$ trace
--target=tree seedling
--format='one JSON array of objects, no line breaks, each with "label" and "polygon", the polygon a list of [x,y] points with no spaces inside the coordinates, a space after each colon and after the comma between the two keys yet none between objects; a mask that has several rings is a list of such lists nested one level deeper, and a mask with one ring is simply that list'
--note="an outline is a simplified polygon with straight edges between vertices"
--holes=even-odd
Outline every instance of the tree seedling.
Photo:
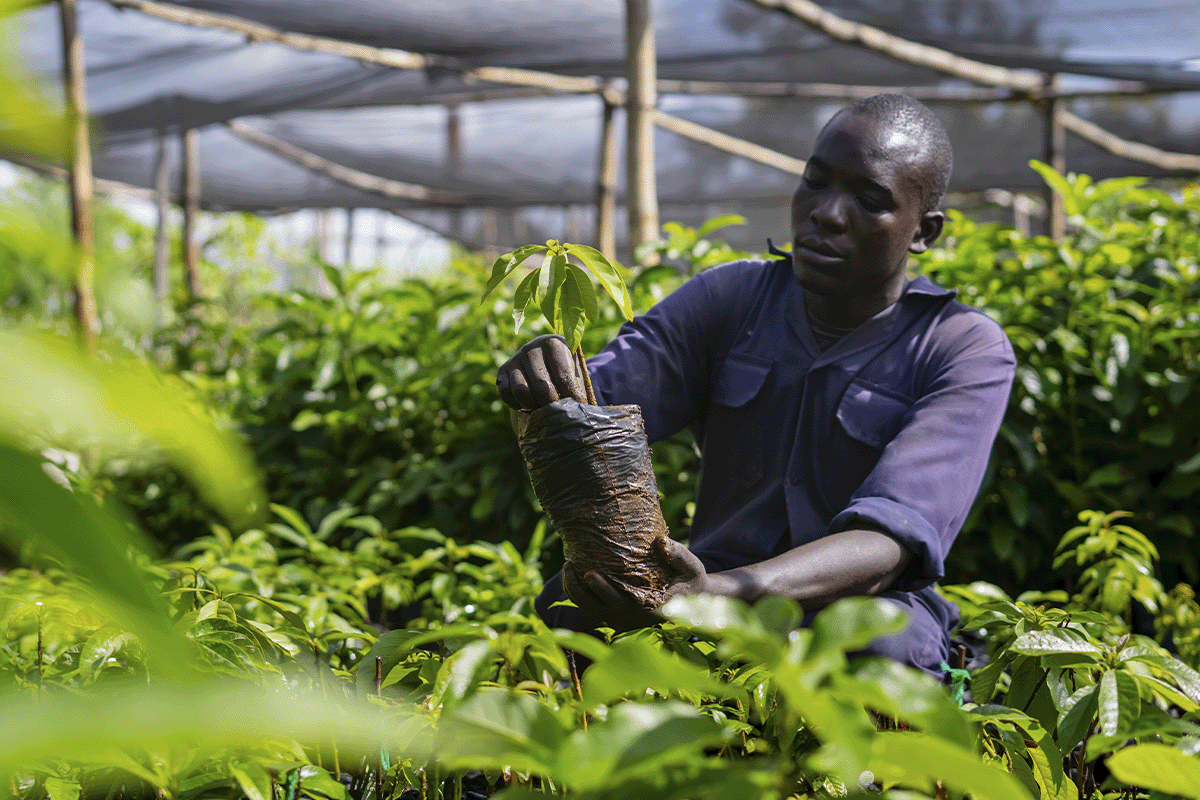
[{"label": "tree seedling", "polygon": [[[595,276],[604,290],[616,303],[626,319],[633,317],[629,291],[616,266],[599,251],[589,246],[549,240],[543,245],[526,245],[501,255],[494,263],[482,299],[487,298],[500,283],[530,257],[538,253],[545,253],[542,264],[528,273],[517,285],[512,300],[512,312],[518,332],[531,303],[537,307],[553,332],[563,336],[576,358],[590,404],[596,404],[581,344],[582,336],[587,324],[596,322],[598,317],[598,295],[588,272]],[[574,257],[583,267],[569,261],[568,257]]]}]

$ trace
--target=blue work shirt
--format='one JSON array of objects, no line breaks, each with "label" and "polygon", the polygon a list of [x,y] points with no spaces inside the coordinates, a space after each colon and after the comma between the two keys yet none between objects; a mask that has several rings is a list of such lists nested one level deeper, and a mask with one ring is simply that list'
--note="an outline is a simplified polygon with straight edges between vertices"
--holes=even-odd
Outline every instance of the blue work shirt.
[{"label": "blue work shirt", "polygon": [[916,656],[899,658],[932,671],[948,653],[948,638],[958,612],[936,594],[931,585],[944,575],[944,560],[977,495],[1008,400],[1016,363],[1011,346],[998,324],[922,276],[909,282],[898,302],[865,321],[826,351],[820,352],[807,322],[804,293],[793,277],[790,259],[734,261],[698,274],[637,319],[624,325],[615,339],[587,364],[599,403],[639,405],[652,443],[688,427],[694,434],[702,455],[690,548],[711,572],[755,563],[830,534],[864,525],[887,531],[915,554],[904,572],[883,596],[913,609]]}]

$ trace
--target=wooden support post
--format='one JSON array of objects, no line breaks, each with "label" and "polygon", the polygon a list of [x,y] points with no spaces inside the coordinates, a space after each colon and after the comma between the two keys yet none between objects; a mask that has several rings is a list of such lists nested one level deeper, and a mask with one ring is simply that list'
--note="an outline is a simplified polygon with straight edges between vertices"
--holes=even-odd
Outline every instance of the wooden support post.
[{"label": "wooden support post", "polygon": [[76,0],[59,0],[63,59],[63,77],[68,120],[71,126],[72,139],[67,157],[72,230],[77,249],[77,265],[75,279],[75,318],[80,339],[86,349],[94,350],[98,324],[95,290],[93,207],[93,181],[86,90],[86,71],[83,42],[78,33]]},{"label": "wooden support post", "polygon": [[[451,179],[456,179],[461,175],[462,159],[462,149],[461,122],[458,104],[446,105],[446,164],[448,173]],[[464,232],[463,210],[460,208],[450,211],[450,226],[455,239],[461,240]]]},{"label": "wooden support post", "polygon": [[167,135],[161,131],[158,138],[154,180],[157,217],[155,235],[155,252],[153,274],[155,296],[158,309],[158,319],[160,326],[168,320],[170,247],[169,236],[169,220],[171,204],[170,191],[170,163],[167,151]]},{"label": "wooden support post", "polygon": [[345,272],[349,272],[352,265],[354,238],[354,230],[355,208],[351,207],[345,208],[346,226],[342,265]]},{"label": "wooden support post", "polygon": [[[1043,129],[1043,161],[1052,167],[1061,174],[1066,172],[1065,151],[1065,130],[1062,119],[1062,100],[1053,96],[1058,76],[1054,73],[1045,73],[1043,82],[1045,90],[1051,95],[1043,103],[1044,124]],[[1056,240],[1061,239],[1065,233],[1065,213],[1062,199],[1048,186],[1044,189],[1047,211],[1047,235]]]},{"label": "wooden support post", "polygon": [[627,130],[626,145],[626,161],[627,171],[626,202],[629,216],[630,248],[632,253],[640,243],[657,237],[659,229],[654,151],[654,114],[656,106],[656,52],[650,0],[625,0],[626,14],[626,59],[628,86],[626,97]]},{"label": "wooden support post", "polygon": [[193,302],[200,298],[199,265],[200,254],[196,231],[200,205],[200,185],[198,131],[192,127],[182,132],[183,174],[183,222],[182,245],[185,268],[186,284],[189,300]]},{"label": "wooden support post", "polygon": [[610,87],[606,85],[606,91],[600,95],[603,103],[600,144],[597,174],[596,199],[596,248],[611,260],[616,258],[615,216],[616,212],[616,188],[618,176],[618,147],[617,143],[615,114],[618,104],[608,91]]}]

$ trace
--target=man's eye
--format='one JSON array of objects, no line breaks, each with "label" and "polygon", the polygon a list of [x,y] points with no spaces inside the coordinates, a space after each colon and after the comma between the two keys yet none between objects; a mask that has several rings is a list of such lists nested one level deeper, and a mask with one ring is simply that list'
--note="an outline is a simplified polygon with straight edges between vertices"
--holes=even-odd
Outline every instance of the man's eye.
[{"label": "man's eye", "polygon": [[814,189],[820,189],[826,187],[826,182],[818,178],[806,175],[802,179],[807,188]]},{"label": "man's eye", "polygon": [[859,196],[858,201],[863,208],[869,212],[875,213],[885,210],[883,205],[868,197],[864,196]]}]

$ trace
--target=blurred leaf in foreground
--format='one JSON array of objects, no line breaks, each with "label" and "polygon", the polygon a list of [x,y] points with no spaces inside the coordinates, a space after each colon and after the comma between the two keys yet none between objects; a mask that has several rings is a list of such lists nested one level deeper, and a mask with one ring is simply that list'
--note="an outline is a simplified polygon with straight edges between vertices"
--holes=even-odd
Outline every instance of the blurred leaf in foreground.
[{"label": "blurred leaf in foreground", "polygon": [[181,380],[164,375],[133,359],[114,356],[102,360],[89,358],[65,338],[0,331],[0,360],[15,379],[0,384],[0,440],[25,450],[49,444],[98,448],[102,457],[161,455],[181,470],[207,500],[236,527],[257,521],[267,506],[248,448],[230,431],[220,429],[207,410],[191,399]]}]

